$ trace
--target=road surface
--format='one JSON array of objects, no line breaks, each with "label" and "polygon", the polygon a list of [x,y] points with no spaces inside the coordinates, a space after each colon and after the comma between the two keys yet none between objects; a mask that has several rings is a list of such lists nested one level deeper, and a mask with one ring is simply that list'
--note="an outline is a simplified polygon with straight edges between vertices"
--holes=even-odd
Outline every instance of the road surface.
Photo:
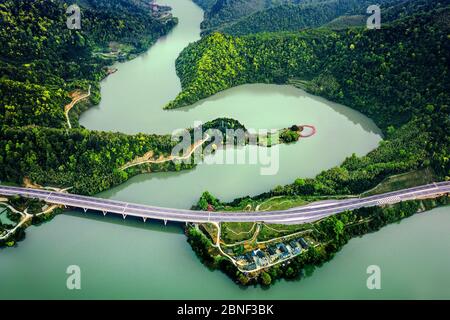
[{"label": "road surface", "polygon": [[441,182],[368,197],[339,200],[328,203],[323,202],[281,211],[253,212],[210,212],[165,208],[151,206],[85,196],[39,189],[0,186],[0,194],[6,196],[18,195],[27,198],[33,198],[56,204],[101,212],[122,215],[124,219],[128,216],[140,217],[144,220],[151,219],[166,221],[204,223],[211,222],[215,223],[226,222],[262,222],[274,224],[300,224],[313,222],[345,211],[366,207],[370,207],[396,203],[407,200],[411,200],[424,197],[431,197],[450,193],[450,182]]}]

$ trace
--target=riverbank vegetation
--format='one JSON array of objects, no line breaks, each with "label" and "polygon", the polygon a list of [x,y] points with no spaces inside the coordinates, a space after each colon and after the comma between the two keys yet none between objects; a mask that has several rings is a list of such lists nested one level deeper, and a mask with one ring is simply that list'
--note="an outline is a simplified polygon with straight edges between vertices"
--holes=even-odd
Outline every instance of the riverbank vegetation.
[{"label": "riverbank vegetation", "polygon": [[[334,29],[342,29],[354,26],[365,26],[367,19],[366,11],[369,6],[374,4],[373,1],[359,0],[312,0],[310,1],[286,1],[276,5],[260,10],[255,11],[249,14],[234,20],[230,23],[223,24],[206,30],[202,33],[206,34],[217,31],[233,35],[243,35],[263,32],[296,31],[303,29],[322,27]],[[394,21],[400,17],[443,7],[449,4],[448,0],[443,1],[439,0],[381,0],[376,3],[381,9],[383,23]],[[229,5],[233,6],[233,2]]]},{"label": "riverbank vegetation", "polygon": [[[128,177],[128,173],[118,170],[121,166],[130,161],[137,155],[143,154],[152,150],[155,155],[169,155],[174,145],[169,135],[161,136],[140,134],[136,135],[127,135],[118,133],[100,132],[94,132],[84,129],[75,129],[69,130],[58,128],[34,127],[3,127],[0,132],[2,137],[0,144],[4,152],[0,159],[3,164],[0,170],[3,179],[21,184],[24,176],[28,177],[34,182],[44,185],[67,187],[73,187],[72,192],[84,194],[95,194],[125,181]],[[167,165],[156,165],[153,170],[170,170]]]},{"label": "riverbank vegetation", "polygon": [[302,29],[319,27],[342,15],[359,14],[364,14],[367,7],[372,2],[357,0],[341,0],[323,1],[312,1],[295,3],[289,2],[285,4],[254,12],[252,14],[240,19],[233,23],[220,27],[214,31],[219,31],[233,35],[243,35],[262,32],[295,31]]},{"label": "riverbank vegetation", "polygon": [[23,241],[26,236],[25,229],[32,225],[38,225],[51,220],[58,214],[62,213],[63,209],[57,205],[49,205],[42,201],[34,199],[29,199],[16,196],[11,196],[0,203],[0,209],[6,209],[8,222],[4,224],[0,218],[0,248],[5,247],[11,247],[16,245],[19,241]]},{"label": "riverbank vegetation", "polygon": [[[288,261],[254,272],[247,272],[239,270],[228,258],[222,255],[218,248],[214,246],[212,241],[207,232],[202,231],[202,227],[188,226],[186,230],[188,241],[197,255],[205,265],[212,269],[218,269],[224,272],[237,283],[241,285],[250,285],[259,284],[266,286],[273,284],[279,279],[298,280],[313,273],[314,269],[333,258],[350,239],[374,232],[389,224],[396,223],[419,212],[430,210],[436,207],[450,204],[450,197],[446,195],[435,199],[417,200],[403,202],[390,206],[365,208],[339,214],[311,224],[295,226],[269,226],[273,229],[281,227],[285,229],[290,228],[285,235],[310,229],[308,236],[316,245],[310,246],[300,254]],[[268,234],[262,233],[262,240],[272,239],[275,237],[273,230],[269,230]],[[241,255],[252,248],[245,249],[239,246],[240,250],[237,254]]]}]

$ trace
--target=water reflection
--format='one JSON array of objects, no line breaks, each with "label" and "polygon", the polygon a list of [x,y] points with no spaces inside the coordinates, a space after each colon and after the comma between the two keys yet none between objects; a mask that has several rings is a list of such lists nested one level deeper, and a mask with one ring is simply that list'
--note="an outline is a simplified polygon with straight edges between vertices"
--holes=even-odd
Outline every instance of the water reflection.
[{"label": "water reflection", "polygon": [[171,222],[166,225],[162,221],[156,220],[148,220],[144,223],[142,219],[129,216],[124,220],[120,215],[114,214],[107,214],[105,217],[102,213],[91,211],[86,212],[85,214],[83,210],[72,210],[63,213],[66,215],[76,219],[81,219],[94,221],[98,221],[104,223],[118,225],[122,226],[126,228],[134,228],[151,231],[152,232],[160,232],[172,234],[178,234],[183,233],[183,228],[184,224],[181,223]]}]

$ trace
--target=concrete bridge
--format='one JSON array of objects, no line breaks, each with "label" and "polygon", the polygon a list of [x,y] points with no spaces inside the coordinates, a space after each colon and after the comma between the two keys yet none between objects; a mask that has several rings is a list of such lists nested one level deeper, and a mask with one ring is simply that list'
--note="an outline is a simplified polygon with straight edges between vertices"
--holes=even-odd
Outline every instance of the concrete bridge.
[{"label": "concrete bridge", "polygon": [[349,210],[397,203],[402,201],[441,195],[450,193],[450,182],[440,182],[363,198],[357,198],[319,202],[300,207],[280,211],[258,212],[210,212],[165,208],[119,201],[46,190],[4,186],[0,186],[0,195],[9,196],[19,196],[34,199],[38,199],[49,203],[61,205],[68,207],[80,208],[86,211],[91,210],[101,212],[105,215],[109,213],[121,215],[124,219],[129,216],[142,218],[144,222],[149,219],[161,220],[167,223],[168,221],[202,223],[212,222],[216,223],[225,222],[263,222],[271,224],[300,224],[313,222]]}]

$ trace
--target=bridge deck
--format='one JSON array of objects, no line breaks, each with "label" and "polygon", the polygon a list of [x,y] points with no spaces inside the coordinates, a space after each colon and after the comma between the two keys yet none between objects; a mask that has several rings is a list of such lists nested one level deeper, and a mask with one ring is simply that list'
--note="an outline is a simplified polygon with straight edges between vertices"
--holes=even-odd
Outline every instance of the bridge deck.
[{"label": "bridge deck", "polygon": [[333,201],[329,203],[311,204],[304,206],[281,211],[259,212],[211,212],[164,208],[146,205],[130,203],[114,200],[91,197],[59,192],[45,190],[14,187],[0,186],[0,194],[6,196],[18,195],[27,198],[33,198],[45,201],[49,203],[108,213],[120,214],[124,217],[130,216],[139,217],[145,220],[150,219],[169,221],[202,223],[213,222],[263,222],[275,224],[299,224],[313,222],[329,216],[349,210],[380,205],[390,204],[422,197],[430,197],[450,192],[450,182],[441,182],[363,198],[357,198]]}]

